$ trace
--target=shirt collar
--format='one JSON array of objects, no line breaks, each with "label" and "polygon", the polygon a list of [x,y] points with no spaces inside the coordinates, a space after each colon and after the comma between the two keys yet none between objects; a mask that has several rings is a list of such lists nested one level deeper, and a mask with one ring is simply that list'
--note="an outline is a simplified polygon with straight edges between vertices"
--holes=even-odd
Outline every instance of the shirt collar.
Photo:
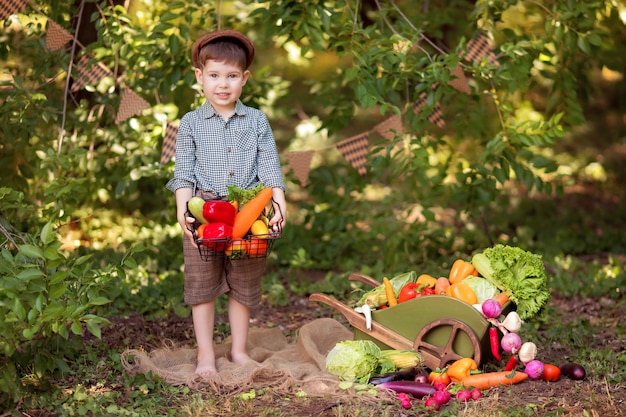
[{"label": "shirt collar", "polygon": [[[202,107],[202,112],[204,113],[204,117],[208,119],[218,114],[214,109],[208,99]],[[247,107],[238,99],[235,106],[235,115],[243,116],[247,114]]]}]

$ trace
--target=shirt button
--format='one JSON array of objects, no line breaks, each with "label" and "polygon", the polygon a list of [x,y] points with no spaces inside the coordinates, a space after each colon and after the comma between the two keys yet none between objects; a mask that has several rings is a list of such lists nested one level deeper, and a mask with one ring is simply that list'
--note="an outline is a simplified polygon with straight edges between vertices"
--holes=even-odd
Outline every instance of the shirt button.
[{"label": "shirt button", "polygon": [[231,151],[231,147],[227,147],[227,152],[230,153]]},{"label": "shirt button", "polygon": [[231,177],[234,176],[234,172],[232,171],[230,171],[229,174]]}]

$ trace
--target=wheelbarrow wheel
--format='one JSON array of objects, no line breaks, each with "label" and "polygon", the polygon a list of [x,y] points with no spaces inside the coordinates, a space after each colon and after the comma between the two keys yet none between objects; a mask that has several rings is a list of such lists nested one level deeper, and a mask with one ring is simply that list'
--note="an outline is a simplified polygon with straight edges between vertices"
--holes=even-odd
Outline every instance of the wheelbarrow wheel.
[{"label": "wheelbarrow wheel", "polygon": [[[416,337],[413,348],[418,351],[421,352],[427,366],[432,369],[441,368],[458,359],[465,357],[457,353],[454,349],[454,344],[457,338],[463,333],[468,337],[472,345],[473,351],[473,358],[477,364],[481,364],[481,346],[479,338],[470,326],[458,320],[450,318],[432,321],[422,328]],[[451,327],[449,338],[443,346],[437,346],[425,340],[430,332],[442,326],[446,326]]]}]

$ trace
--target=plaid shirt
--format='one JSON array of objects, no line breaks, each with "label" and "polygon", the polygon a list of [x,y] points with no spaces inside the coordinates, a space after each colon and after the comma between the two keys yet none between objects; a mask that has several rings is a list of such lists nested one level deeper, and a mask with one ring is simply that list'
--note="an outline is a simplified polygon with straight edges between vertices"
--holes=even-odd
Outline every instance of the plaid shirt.
[{"label": "plaid shirt", "polygon": [[180,122],[176,142],[174,177],[165,186],[173,192],[182,187],[212,192],[218,196],[227,196],[227,186],[233,184],[244,189],[251,189],[260,182],[270,188],[279,187],[285,190],[282,172],[274,136],[266,116],[262,111],[244,105],[238,99],[234,114],[227,122],[215,111],[208,101],[201,107],[184,115]]}]

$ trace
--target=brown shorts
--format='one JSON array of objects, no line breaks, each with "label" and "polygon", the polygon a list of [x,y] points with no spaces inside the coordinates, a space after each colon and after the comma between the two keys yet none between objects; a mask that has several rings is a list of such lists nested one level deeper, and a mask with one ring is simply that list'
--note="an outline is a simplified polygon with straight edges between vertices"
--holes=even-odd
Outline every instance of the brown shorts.
[{"label": "brown shorts", "polygon": [[184,264],[184,301],[191,306],[212,301],[221,295],[226,294],[242,304],[253,308],[261,302],[261,281],[266,269],[266,258],[255,258],[230,260],[218,258],[205,261],[201,259],[198,249],[187,236],[183,236]]},{"label": "brown shorts", "polygon": [[266,258],[255,258],[230,260],[218,258],[205,261],[201,259],[198,250],[186,236],[183,239],[184,259],[184,301],[190,305],[200,304],[212,301],[221,295],[226,294],[242,304],[251,307],[257,306],[261,300],[261,281],[266,269]]}]

